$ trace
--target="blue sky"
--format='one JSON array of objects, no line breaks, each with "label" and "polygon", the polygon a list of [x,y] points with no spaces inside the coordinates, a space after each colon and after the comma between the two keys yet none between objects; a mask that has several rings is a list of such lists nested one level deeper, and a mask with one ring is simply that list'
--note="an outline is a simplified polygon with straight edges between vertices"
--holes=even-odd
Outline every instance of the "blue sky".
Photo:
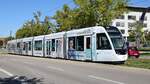
[{"label": "blue sky", "polygon": [[[49,16],[53,16],[57,10],[62,8],[63,4],[67,4],[72,7],[74,6],[73,1],[74,0],[0,0],[0,37],[3,36],[9,36],[11,30],[12,32],[12,34],[15,35],[16,30],[20,28],[24,22],[28,21],[26,20],[31,20],[33,17],[33,12],[39,11],[43,12],[42,13],[43,18],[45,15]],[[147,7],[150,6],[150,0],[131,0],[130,3],[130,5],[137,6]]]}]

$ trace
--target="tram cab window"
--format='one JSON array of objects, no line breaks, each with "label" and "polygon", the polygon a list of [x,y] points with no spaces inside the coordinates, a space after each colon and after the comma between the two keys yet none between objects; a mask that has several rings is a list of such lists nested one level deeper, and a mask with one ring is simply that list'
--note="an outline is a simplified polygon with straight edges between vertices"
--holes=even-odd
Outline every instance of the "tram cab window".
[{"label": "tram cab window", "polygon": [[105,33],[99,33],[101,34],[97,34],[97,49],[103,49],[101,50],[107,49],[111,49],[111,46],[109,41]]},{"label": "tram cab window", "polygon": [[52,51],[55,51],[55,39],[52,39]]},{"label": "tram cab window", "polygon": [[29,51],[31,51],[31,41],[29,41]]},{"label": "tram cab window", "polygon": [[84,51],[84,36],[78,36],[76,39],[76,43],[77,45],[76,44],[77,51]]},{"label": "tram cab window", "polygon": [[38,40],[40,41],[35,41],[35,44],[34,49],[37,50],[42,50],[42,40]]}]

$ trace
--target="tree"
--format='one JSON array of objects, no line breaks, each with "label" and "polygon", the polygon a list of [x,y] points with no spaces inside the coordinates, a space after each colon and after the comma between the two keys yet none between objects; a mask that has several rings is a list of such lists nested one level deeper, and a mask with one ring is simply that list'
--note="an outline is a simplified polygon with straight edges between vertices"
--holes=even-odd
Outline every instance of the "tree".
[{"label": "tree", "polygon": [[40,24],[40,19],[41,15],[42,15],[40,11],[36,11],[38,12],[33,12],[34,17],[36,24]]},{"label": "tree", "polygon": [[134,42],[135,40],[137,48],[139,48],[141,43],[145,43],[146,42],[145,33],[143,29],[143,23],[139,22],[141,21],[136,21],[134,24],[133,28],[132,26],[132,30],[129,34],[129,36],[128,40]]},{"label": "tree", "polygon": [[32,35],[31,27],[31,23],[32,22],[28,21],[27,22],[23,24],[22,28],[18,29],[16,33],[16,38],[20,38],[29,37]]},{"label": "tree", "polygon": [[16,34],[16,38],[20,38],[29,37],[35,36],[48,34],[52,32],[53,31],[48,28],[51,27],[51,29],[55,29],[55,27],[50,21],[48,16],[45,16],[44,21],[41,21],[40,16],[41,18],[41,12],[38,11],[33,13],[34,19],[28,21],[24,23],[22,27],[21,28],[17,30]]},{"label": "tree", "polygon": [[148,40],[150,43],[150,32],[147,32],[145,36],[147,42]]},{"label": "tree", "polygon": [[44,30],[44,34],[48,34],[52,32],[56,32],[56,28],[55,25],[54,25],[49,21],[50,17],[46,16],[45,16],[43,24],[43,26],[42,26]]},{"label": "tree", "polygon": [[3,46],[3,42],[4,41],[0,40],[0,48]]},{"label": "tree", "polygon": [[144,25],[143,23],[144,23],[145,16],[148,10],[150,10],[150,7],[149,7],[145,9],[142,14],[140,18],[140,20],[135,22],[134,30],[135,34],[136,44],[137,48],[139,48],[141,43],[144,43],[142,44],[146,43],[145,32],[143,29]]},{"label": "tree", "polygon": [[127,10],[126,8],[128,1],[129,0],[74,0],[74,1],[77,6],[76,8],[72,9],[70,8],[66,5],[64,5],[62,10],[57,11],[56,16],[55,14],[54,18],[59,25],[60,25],[60,29],[65,30],[69,30],[79,28],[94,26],[98,25],[105,26],[109,26],[112,21],[112,20],[121,15]]},{"label": "tree", "polygon": [[131,31],[129,33],[128,41],[131,42],[135,42],[136,41],[135,38],[135,33],[137,32]]},{"label": "tree", "polygon": [[71,27],[72,29],[72,22],[73,22],[72,18],[72,14],[70,13],[73,13],[71,9],[70,9],[68,5],[65,4],[63,7],[63,10],[62,11],[58,10],[56,13],[56,15],[51,18],[55,19],[60,28],[58,31],[69,30]]},{"label": "tree", "polygon": [[[80,11],[84,12],[85,14],[85,18],[87,18],[87,20],[86,21],[88,20],[89,22],[84,22],[91,25],[92,26],[97,24],[98,25],[105,26],[109,26],[112,21],[112,20],[126,12],[127,10],[126,8],[128,0],[74,0],[76,4],[80,7]],[[93,21],[95,22],[92,22]]]}]

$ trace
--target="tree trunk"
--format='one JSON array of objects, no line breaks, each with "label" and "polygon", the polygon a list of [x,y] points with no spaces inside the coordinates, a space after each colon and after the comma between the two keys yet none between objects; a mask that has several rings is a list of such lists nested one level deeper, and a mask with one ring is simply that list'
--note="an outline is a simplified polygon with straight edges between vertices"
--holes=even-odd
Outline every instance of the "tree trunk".
[{"label": "tree trunk", "polygon": [[136,38],[136,47],[139,48],[140,48],[140,36],[139,32],[137,32],[136,36],[135,40]]}]

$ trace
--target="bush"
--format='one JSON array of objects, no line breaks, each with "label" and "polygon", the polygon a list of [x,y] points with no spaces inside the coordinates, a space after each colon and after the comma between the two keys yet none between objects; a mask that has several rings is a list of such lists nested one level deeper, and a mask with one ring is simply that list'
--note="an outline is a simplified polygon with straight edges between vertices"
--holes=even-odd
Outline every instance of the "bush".
[{"label": "bush", "polygon": [[150,51],[150,50],[149,46],[148,48],[140,48],[137,50],[142,51]]},{"label": "bush", "polygon": [[129,59],[125,62],[124,66],[136,67],[141,68],[150,69],[150,59]]}]

